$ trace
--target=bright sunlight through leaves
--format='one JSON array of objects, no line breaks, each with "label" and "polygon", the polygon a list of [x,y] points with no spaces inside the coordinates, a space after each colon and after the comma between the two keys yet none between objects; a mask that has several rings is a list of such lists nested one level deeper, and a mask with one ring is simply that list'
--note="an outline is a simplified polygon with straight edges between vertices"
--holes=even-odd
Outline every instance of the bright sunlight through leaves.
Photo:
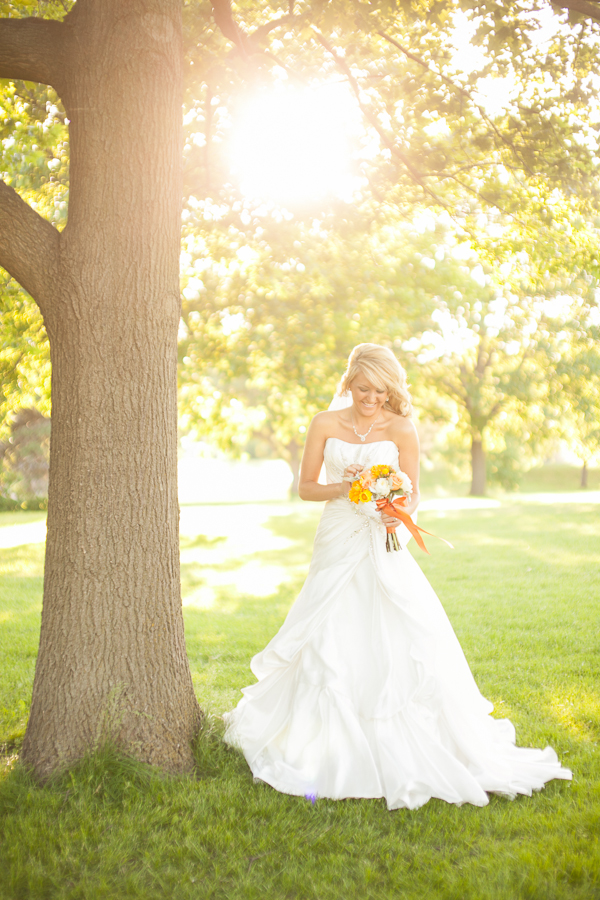
[{"label": "bright sunlight through leaves", "polygon": [[318,87],[299,89],[285,86],[247,98],[235,121],[232,148],[232,166],[242,191],[249,198],[291,205],[308,204],[330,196],[349,201],[360,180],[352,173],[352,140],[359,127],[356,111],[348,91],[342,85],[323,85]]}]

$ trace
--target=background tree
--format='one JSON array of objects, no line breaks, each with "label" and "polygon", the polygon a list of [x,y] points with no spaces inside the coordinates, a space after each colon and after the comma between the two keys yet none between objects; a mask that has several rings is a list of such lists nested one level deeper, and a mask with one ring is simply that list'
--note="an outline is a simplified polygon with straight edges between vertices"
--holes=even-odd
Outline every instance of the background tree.
[{"label": "background tree", "polygon": [[341,234],[339,223],[266,222],[252,241],[228,220],[215,224],[198,243],[192,226],[184,255],[183,334],[180,340],[180,405],[182,426],[229,450],[247,450],[251,444],[256,453],[267,448],[288,461],[293,473],[292,491],[296,489],[301,450],[312,415],[328,406],[350,351],[357,342],[377,340],[399,348],[431,307],[444,275],[420,264],[422,246],[431,244],[429,238],[413,230],[411,238],[405,221],[366,231],[349,222]]},{"label": "background tree", "polygon": [[580,487],[588,488],[588,466],[600,453],[600,354],[598,348],[600,333],[598,326],[584,316],[579,322],[577,337],[562,355],[556,367],[556,384],[557,396],[556,401],[562,413],[563,434],[570,448],[582,462]]},{"label": "background tree", "polygon": [[[294,443],[302,442],[311,415],[327,406],[344,358],[355,343],[368,339],[393,345],[406,364],[417,391],[417,405],[431,417],[453,422],[448,450],[471,456],[472,493],[485,492],[486,473],[505,487],[514,488],[547,439],[557,435],[560,417],[550,375],[577,334],[577,322],[594,301],[596,232],[592,227],[580,227],[569,236],[562,230],[573,213],[567,205],[555,205],[557,230],[552,244],[525,240],[519,225],[498,229],[494,218],[471,236],[431,212],[372,226],[371,232],[346,230],[342,239],[335,224],[312,231],[296,223],[260,230],[260,240],[248,241],[228,219],[203,238],[201,259],[195,257],[192,225],[185,259],[184,320],[188,328],[181,342],[180,395],[185,424],[227,448],[245,449],[252,437],[270,441],[270,429],[281,428]],[[286,458],[286,449],[273,444],[277,454]]]},{"label": "background tree", "polygon": [[[205,239],[208,217],[224,239],[210,250],[222,272],[189,306],[194,320],[182,343],[182,384],[187,423],[196,418],[201,430],[229,448],[236,438],[243,444],[266,422],[281,423],[280,408],[273,400],[286,395],[270,356],[277,358],[277,337],[286,334],[286,355],[290,360],[304,339],[281,321],[275,307],[289,311],[290,271],[296,264],[289,246],[267,275],[268,259],[261,260],[263,282],[272,279],[274,306],[256,304],[250,291],[251,316],[244,313],[244,278],[232,278],[223,246],[229,241],[253,249],[265,226],[265,214],[242,197],[222,165],[241,77],[268,70],[273,54],[260,43],[266,33],[278,33],[277,63],[294,82],[318,73],[345,81],[365,119],[364,145],[378,145],[379,153],[356,152],[360,173],[367,187],[349,229],[348,216],[330,205],[324,230],[332,243],[336,229],[348,238],[348,231],[396,228],[401,217],[409,223],[424,213],[423,200],[451,209],[453,240],[471,247],[472,268],[501,266],[534,268],[539,281],[556,269],[554,262],[534,249],[541,244],[561,254],[563,239],[583,210],[595,209],[597,187],[592,160],[597,141],[592,76],[597,50],[597,33],[576,17],[571,24],[552,17],[550,7],[465,5],[473,43],[482,48],[482,61],[464,74],[453,44],[459,9],[452,3],[389,15],[383,7],[354,13],[355,33],[350,41],[331,35],[330,20],[301,5],[277,27],[263,25],[255,7],[236,7],[236,31],[224,32],[235,48],[205,67],[206,93],[191,104],[188,112],[187,175],[191,196],[186,210],[190,241],[195,233]],[[492,290],[480,311],[476,284],[468,277],[467,291],[474,306],[467,326],[481,349],[472,362],[467,351],[452,392],[467,415],[474,469],[473,492],[486,489],[482,431],[487,431],[490,475],[513,488],[525,464],[524,454],[544,432],[551,413],[544,406],[545,385],[540,377],[555,351],[547,340],[546,322],[532,338],[523,305],[529,295],[535,316],[556,289],[546,283],[515,286],[520,307],[490,350],[490,334],[479,320],[493,317],[486,303],[502,305]],[[364,318],[359,339],[397,340],[416,311],[405,305],[406,293],[392,291],[370,320]],[[329,284],[331,313],[345,337],[343,315],[337,318],[337,309],[361,316],[349,296],[347,283]],[[497,111],[489,112],[484,99],[486,83],[503,83],[506,94]],[[359,266],[369,284],[391,276],[368,256]],[[430,311],[446,312],[446,290],[439,277],[429,298]],[[229,329],[234,314],[241,325],[227,340],[217,338],[223,314]],[[297,311],[303,306],[302,292],[311,278],[308,272],[295,280]],[[230,373],[217,384],[200,374],[215,366]],[[192,413],[189,401],[203,393],[193,381],[205,386],[202,414]],[[581,271],[580,260],[571,275],[559,273],[564,286]],[[518,340],[524,354],[508,360],[505,345],[513,352]],[[457,264],[448,284],[466,281]],[[412,324],[414,334],[424,327],[421,308]],[[323,406],[324,398],[315,392],[311,412]],[[210,212],[194,195],[212,198]],[[286,225],[289,243],[301,232]],[[215,48],[224,38],[210,31]],[[283,400],[286,410],[294,409],[293,399]],[[424,259],[442,268],[432,253]],[[307,213],[292,209],[296,220]],[[198,272],[186,271],[193,284]],[[459,427],[454,439],[465,437]],[[566,255],[574,258],[566,240]]]},{"label": "background tree", "polygon": [[[454,264],[446,270],[429,324],[404,345],[416,362],[420,385],[426,389],[422,399],[432,415],[444,416],[437,399],[443,394],[452,401],[456,429],[452,442],[457,449],[468,446],[471,460],[471,495],[485,494],[488,473],[505,487],[512,489],[546,440],[559,435],[560,413],[556,400],[557,372],[562,360],[572,354],[572,346],[585,331],[585,324],[596,304],[597,265],[595,228],[580,227],[572,239],[564,240],[561,233],[552,243],[526,242],[512,229],[491,240],[483,234],[475,247],[472,242],[442,244],[436,254],[455,256]],[[486,454],[492,471],[487,473]]]}]

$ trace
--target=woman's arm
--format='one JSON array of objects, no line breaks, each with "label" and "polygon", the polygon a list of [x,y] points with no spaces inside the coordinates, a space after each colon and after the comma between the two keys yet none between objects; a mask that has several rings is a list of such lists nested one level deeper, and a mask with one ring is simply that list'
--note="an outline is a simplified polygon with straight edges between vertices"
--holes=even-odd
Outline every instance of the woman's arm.
[{"label": "woman's arm", "polygon": [[412,419],[402,419],[396,431],[395,441],[399,449],[399,467],[410,477],[413,487],[413,491],[406,507],[407,512],[411,514],[416,511],[420,501],[419,482],[420,451],[418,434]]},{"label": "woman's arm", "polygon": [[[328,419],[332,414],[328,412],[316,414],[309,427],[302,459],[298,492],[301,499],[307,501],[324,501],[347,496],[351,486],[351,480],[322,486],[318,481],[324,457],[324,451],[328,429]],[[356,465],[348,467],[346,471],[350,474],[361,470],[360,466]]]}]

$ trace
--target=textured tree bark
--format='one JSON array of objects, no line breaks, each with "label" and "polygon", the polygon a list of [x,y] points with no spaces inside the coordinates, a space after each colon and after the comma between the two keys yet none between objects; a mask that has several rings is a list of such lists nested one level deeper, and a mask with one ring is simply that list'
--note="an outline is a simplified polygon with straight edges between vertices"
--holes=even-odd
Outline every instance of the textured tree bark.
[{"label": "textured tree bark", "polygon": [[71,182],[68,226],[60,236],[55,269],[47,273],[43,311],[50,340],[53,370],[49,502],[41,639],[23,758],[43,778],[109,738],[126,753],[174,772],[192,768],[191,742],[201,721],[185,651],[180,592],[176,460],[176,373],[179,297],[182,51],[181,0],[80,0],[64,22],[67,47],[62,97],[71,125]]},{"label": "textured tree bark", "polygon": [[65,46],[64,42],[68,35],[61,22],[30,17],[0,20],[0,78],[20,79],[50,84],[60,92],[66,72]]},{"label": "textured tree bark", "polygon": [[470,492],[470,496],[481,496],[485,494],[486,484],[486,461],[481,438],[472,436],[471,453],[472,477]]},{"label": "textured tree bark", "polygon": [[0,262],[11,274],[36,300],[43,314],[54,293],[58,275],[57,268],[59,256],[60,237],[58,232],[51,224],[36,213],[11,187],[0,181]]}]

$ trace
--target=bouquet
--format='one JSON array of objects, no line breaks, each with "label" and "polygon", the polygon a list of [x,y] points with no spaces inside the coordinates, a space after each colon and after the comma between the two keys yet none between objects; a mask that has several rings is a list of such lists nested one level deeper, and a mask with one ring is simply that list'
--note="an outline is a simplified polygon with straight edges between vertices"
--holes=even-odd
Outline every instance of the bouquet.
[{"label": "bouquet", "polygon": [[[394,500],[398,507],[405,506],[412,492],[412,484],[408,475],[402,472],[395,472],[390,465],[374,465],[362,471],[353,483],[349,493],[349,500],[357,504],[369,502],[373,499],[381,511],[386,504],[395,507]],[[400,549],[395,527],[387,525],[386,548],[388,552]]]},{"label": "bouquet", "polygon": [[[434,536],[414,523],[411,517],[403,508],[407,505],[413,490],[412,482],[407,474],[401,471],[395,471],[390,465],[374,465],[363,470],[353,482],[349,494],[349,500],[357,504],[374,501],[379,511],[397,519],[404,524],[424,552],[429,553],[422,538],[421,533]],[[386,529],[386,548],[388,552],[401,549],[396,533],[396,526],[388,525]],[[450,542],[444,541],[451,547]]]}]

